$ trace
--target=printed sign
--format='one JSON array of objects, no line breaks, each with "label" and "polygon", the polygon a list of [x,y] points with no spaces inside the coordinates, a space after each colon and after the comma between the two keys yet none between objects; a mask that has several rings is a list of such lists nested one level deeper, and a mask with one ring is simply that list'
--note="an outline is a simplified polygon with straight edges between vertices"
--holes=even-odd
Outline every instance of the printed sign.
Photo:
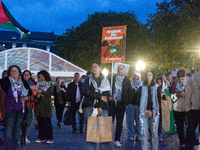
[{"label": "printed sign", "polygon": [[125,74],[128,75],[128,70],[129,72],[130,65],[122,63],[115,63],[113,69],[113,73],[116,74],[117,74],[117,70],[119,65],[124,65],[125,67],[125,72],[126,70]]},{"label": "printed sign", "polygon": [[102,33],[101,51],[101,63],[114,63],[125,62],[125,58],[126,40],[126,26],[115,26],[111,27],[104,27]]}]

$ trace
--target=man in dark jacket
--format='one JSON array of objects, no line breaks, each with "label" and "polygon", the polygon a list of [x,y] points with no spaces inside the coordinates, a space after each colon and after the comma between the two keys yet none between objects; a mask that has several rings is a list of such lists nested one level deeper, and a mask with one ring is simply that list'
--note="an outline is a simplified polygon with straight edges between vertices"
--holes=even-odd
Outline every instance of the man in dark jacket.
[{"label": "man in dark jacket", "polygon": [[[68,100],[70,107],[71,105],[72,117],[72,124],[73,132],[72,132],[73,134],[76,133],[77,128],[76,127],[76,112],[79,108],[79,106],[83,96],[82,94],[83,88],[83,84],[84,83],[80,82],[80,75],[79,73],[75,73],[74,76],[74,81],[69,84],[67,90],[67,102]],[[80,121],[79,123],[80,133],[83,133],[83,114],[79,113],[80,115]]]},{"label": "man in dark jacket", "polygon": [[127,106],[129,102],[131,97],[131,92],[132,88],[131,87],[130,80],[126,77],[125,72],[125,66],[123,65],[119,65],[118,68],[117,73],[113,78],[112,93],[113,91],[112,97],[109,97],[110,104],[109,113],[113,118],[113,123],[116,115],[117,126],[116,124],[115,140],[115,144],[118,148],[119,147],[121,146],[120,142],[120,138],[122,130],[122,126],[124,117],[124,115],[126,108],[126,104]]}]

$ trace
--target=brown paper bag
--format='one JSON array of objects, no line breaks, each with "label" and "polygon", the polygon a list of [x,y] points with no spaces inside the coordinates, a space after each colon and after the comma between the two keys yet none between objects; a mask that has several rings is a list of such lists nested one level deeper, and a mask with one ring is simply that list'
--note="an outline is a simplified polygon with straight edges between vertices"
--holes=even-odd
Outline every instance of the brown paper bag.
[{"label": "brown paper bag", "polygon": [[171,99],[170,97],[166,95],[166,100],[161,100],[162,117],[162,126],[164,131],[166,132],[170,131],[170,112],[172,109],[172,104]]},{"label": "brown paper bag", "polygon": [[110,142],[112,141],[112,117],[110,116],[108,117],[88,117],[87,128],[87,136],[86,141],[89,142],[99,143]]}]

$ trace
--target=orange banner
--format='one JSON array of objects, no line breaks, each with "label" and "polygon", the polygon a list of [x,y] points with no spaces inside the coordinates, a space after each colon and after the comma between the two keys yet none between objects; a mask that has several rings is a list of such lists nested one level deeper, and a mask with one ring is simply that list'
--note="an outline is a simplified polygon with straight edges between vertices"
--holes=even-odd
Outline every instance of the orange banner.
[{"label": "orange banner", "polygon": [[111,27],[104,27],[102,33],[101,51],[101,63],[114,63],[125,62],[125,58],[126,40],[126,26],[115,26]]}]

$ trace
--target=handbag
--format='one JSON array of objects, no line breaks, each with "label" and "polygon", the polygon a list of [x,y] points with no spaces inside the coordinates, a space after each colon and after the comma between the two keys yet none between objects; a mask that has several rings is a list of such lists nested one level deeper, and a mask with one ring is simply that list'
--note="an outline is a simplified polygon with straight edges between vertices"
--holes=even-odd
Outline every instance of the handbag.
[{"label": "handbag", "polygon": [[110,142],[112,141],[112,118],[111,116],[105,117],[100,116],[96,117],[88,117],[87,128],[87,134],[86,141],[89,142],[99,143]]},{"label": "handbag", "polygon": [[65,113],[64,116],[63,121],[65,125],[71,125],[72,123],[72,118],[71,107],[68,107],[68,108]]},{"label": "handbag", "polygon": [[94,100],[93,111],[91,115],[92,117],[96,117],[98,114],[97,104],[98,100],[94,99],[96,100]]}]

